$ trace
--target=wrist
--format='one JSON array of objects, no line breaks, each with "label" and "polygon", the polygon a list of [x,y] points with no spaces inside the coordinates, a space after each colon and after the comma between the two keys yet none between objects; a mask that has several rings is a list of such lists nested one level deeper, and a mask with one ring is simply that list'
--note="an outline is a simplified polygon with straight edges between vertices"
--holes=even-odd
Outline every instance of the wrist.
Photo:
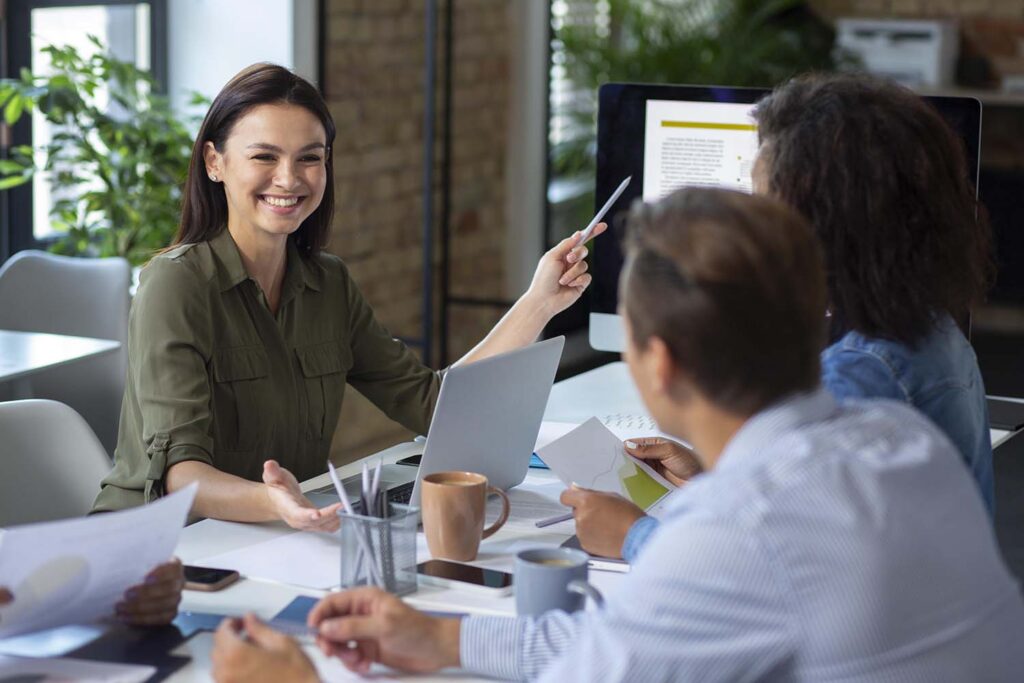
[{"label": "wrist", "polygon": [[438,650],[441,654],[440,668],[461,666],[460,644],[462,619],[440,619],[439,637],[439,646]]},{"label": "wrist", "polygon": [[545,326],[557,312],[554,309],[550,298],[536,293],[531,288],[524,293],[517,303],[524,315],[532,319],[538,318],[544,321]]}]

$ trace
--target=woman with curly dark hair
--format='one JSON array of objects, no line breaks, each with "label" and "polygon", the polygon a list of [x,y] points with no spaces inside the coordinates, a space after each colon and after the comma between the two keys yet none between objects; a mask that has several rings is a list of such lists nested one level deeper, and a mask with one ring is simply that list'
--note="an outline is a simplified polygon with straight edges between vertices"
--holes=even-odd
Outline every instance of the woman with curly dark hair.
[{"label": "woman with curly dark hair", "polygon": [[760,103],[755,112],[761,143],[755,174],[755,190],[782,199],[809,218],[824,248],[830,306],[830,344],[822,356],[823,384],[838,398],[888,398],[909,402],[934,421],[956,445],[979,488],[991,516],[994,506],[992,456],[984,387],[975,355],[957,322],[969,320],[971,308],[982,300],[994,275],[991,230],[968,173],[962,142],[933,108],[912,91],[887,81],[861,75],[803,77],[783,86]]},{"label": "woman with curly dark hair", "polygon": [[[781,86],[759,103],[755,113],[761,148],[754,172],[754,192],[774,196],[800,211],[811,223],[824,249],[829,303],[829,342],[821,357],[822,383],[837,399],[886,398],[910,403],[928,417],[952,440],[976,484],[991,518],[994,510],[992,455],[983,382],[973,350],[958,325],[986,293],[994,273],[991,230],[968,173],[962,142],[933,108],[908,89],[867,75],[807,75]],[[658,524],[626,499],[588,491],[566,492],[563,502],[574,507],[580,543],[591,553],[634,558]],[[653,439],[626,442],[628,452],[647,461],[669,479],[680,484],[701,470],[693,453],[671,440]]]}]

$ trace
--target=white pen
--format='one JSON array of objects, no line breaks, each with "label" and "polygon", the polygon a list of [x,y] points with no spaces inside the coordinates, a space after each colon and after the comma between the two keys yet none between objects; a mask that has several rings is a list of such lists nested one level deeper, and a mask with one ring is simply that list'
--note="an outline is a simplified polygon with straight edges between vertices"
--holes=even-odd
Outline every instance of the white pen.
[{"label": "white pen", "polygon": [[[379,458],[373,474],[370,493],[376,507],[379,494],[380,481],[382,466],[382,458]],[[383,510],[376,510],[377,516],[386,516],[386,512]]]},{"label": "white pen", "polygon": [[365,462],[362,462],[361,479],[362,515],[373,516],[372,501],[369,500],[370,495],[369,484],[370,479],[368,469]]},{"label": "white pen", "polygon": [[354,514],[352,506],[348,498],[344,488],[339,479],[336,470],[332,463],[329,460],[327,463],[329,472],[329,476],[336,491],[346,512],[351,515]]},{"label": "white pen", "polygon": [[573,519],[574,515],[574,512],[569,512],[564,514],[536,521],[534,525],[538,528],[542,528]]},{"label": "white pen", "polygon": [[627,176],[620,184],[603,206],[597,213],[581,234],[578,244],[585,244],[590,238],[592,233],[596,226],[603,218],[607,212],[625,190],[631,180],[631,176]]}]

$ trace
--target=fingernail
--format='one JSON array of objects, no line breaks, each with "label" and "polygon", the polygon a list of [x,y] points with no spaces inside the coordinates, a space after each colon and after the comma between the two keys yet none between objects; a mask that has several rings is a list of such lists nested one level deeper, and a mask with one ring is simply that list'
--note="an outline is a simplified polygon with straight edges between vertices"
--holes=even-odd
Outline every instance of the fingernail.
[{"label": "fingernail", "polygon": [[638,444],[632,441],[628,440],[624,443],[627,448],[634,449],[638,448]]}]

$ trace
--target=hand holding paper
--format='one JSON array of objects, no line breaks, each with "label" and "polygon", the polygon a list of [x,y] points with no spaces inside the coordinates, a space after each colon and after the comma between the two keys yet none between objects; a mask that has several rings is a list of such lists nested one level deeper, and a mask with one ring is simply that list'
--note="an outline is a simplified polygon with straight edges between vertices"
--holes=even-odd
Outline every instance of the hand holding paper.
[{"label": "hand holding paper", "polygon": [[538,454],[567,487],[575,481],[580,487],[619,494],[644,510],[650,509],[676,487],[644,463],[630,456],[626,451],[622,442],[596,418],[592,418],[585,423],[539,450]]}]

